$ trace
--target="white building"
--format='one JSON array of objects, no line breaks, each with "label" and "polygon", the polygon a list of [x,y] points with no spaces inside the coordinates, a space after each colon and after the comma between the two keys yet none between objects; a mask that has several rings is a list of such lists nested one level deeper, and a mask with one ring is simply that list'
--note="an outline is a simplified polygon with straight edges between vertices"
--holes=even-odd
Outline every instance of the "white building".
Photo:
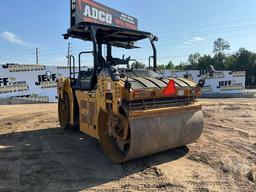
[{"label": "white building", "polygon": [[[246,73],[243,71],[231,72],[233,71],[217,71],[214,73],[214,77],[209,77],[207,78],[205,86],[203,90],[203,95],[206,96],[232,96],[245,93],[245,79]],[[207,71],[192,70],[184,71],[174,71],[166,70],[162,73],[167,77],[183,77],[191,79],[197,82],[204,76],[207,74]]]},{"label": "white building", "polygon": [[[34,65],[0,65],[0,99],[3,98],[18,97],[25,100],[29,100],[41,102],[56,102],[57,90],[57,85],[56,81],[59,76],[69,77],[69,68],[67,67],[56,66]],[[222,94],[227,95],[241,94],[245,92],[245,72],[219,71],[215,73],[213,78],[208,78],[205,85],[204,90],[204,95],[207,96],[218,95]],[[206,71],[170,71],[166,70],[163,74],[167,77],[184,77],[192,79],[197,82],[199,81],[202,76],[206,74]],[[50,72],[51,78],[47,80],[46,72]]]},{"label": "white building", "polygon": [[[43,102],[56,102],[57,90],[57,85],[56,81],[59,76],[69,76],[69,67],[64,67],[37,65],[11,65],[5,64],[7,65],[0,65],[0,98],[4,98],[17,97],[23,98],[25,100],[29,100]],[[46,72],[51,72],[51,78],[47,80]]]}]

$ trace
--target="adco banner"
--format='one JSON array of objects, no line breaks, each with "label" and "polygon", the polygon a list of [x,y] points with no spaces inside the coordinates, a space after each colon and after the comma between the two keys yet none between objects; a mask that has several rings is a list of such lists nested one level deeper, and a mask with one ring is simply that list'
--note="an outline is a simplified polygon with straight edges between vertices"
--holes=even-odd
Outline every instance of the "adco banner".
[{"label": "adco banner", "polygon": [[71,27],[81,22],[88,22],[101,24],[130,29],[134,30],[138,30],[138,20],[135,18],[126,14],[113,9],[96,2],[92,0],[71,0]]}]

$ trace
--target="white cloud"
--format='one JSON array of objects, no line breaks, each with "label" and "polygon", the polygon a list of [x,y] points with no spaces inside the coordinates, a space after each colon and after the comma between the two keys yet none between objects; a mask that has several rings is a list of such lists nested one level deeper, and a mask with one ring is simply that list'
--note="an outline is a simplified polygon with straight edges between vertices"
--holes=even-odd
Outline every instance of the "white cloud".
[{"label": "white cloud", "polygon": [[187,41],[186,42],[185,40],[184,45],[191,45],[191,42]]},{"label": "white cloud", "polygon": [[201,37],[195,37],[189,40],[191,42],[204,41],[205,39]]},{"label": "white cloud", "polygon": [[28,43],[24,41],[15,34],[7,31],[3,32],[2,32],[0,36],[6,41],[10,43],[22,45],[26,45]]},{"label": "white cloud", "polygon": [[187,46],[190,45],[191,45],[196,42],[202,41],[206,40],[204,38],[200,37],[195,37],[187,41],[183,42],[183,44]]}]

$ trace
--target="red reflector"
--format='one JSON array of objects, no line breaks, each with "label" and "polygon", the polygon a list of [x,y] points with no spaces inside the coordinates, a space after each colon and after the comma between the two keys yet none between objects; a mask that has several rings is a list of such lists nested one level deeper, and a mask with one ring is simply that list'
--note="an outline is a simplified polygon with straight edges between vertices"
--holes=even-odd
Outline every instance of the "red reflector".
[{"label": "red reflector", "polygon": [[167,86],[163,92],[164,95],[167,96],[173,95],[177,93],[177,92],[174,80],[170,80]]}]

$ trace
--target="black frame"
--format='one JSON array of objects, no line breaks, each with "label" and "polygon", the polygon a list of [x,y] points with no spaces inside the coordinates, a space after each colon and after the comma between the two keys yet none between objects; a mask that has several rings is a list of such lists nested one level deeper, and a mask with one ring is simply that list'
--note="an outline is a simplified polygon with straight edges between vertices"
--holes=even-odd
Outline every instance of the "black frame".
[{"label": "black frame", "polygon": [[[64,34],[64,38],[67,39],[71,37],[76,38],[87,41],[91,41],[93,44],[93,51],[87,51],[79,53],[79,74],[81,71],[81,55],[86,54],[93,53],[94,57],[94,61],[93,65],[94,75],[95,77],[102,68],[109,67],[105,64],[110,62],[112,57],[112,46],[117,47],[126,48],[124,49],[129,49],[138,48],[134,44],[134,42],[145,39],[149,39],[153,50],[153,56],[150,56],[149,59],[153,58],[153,69],[156,70],[157,68],[157,51],[154,42],[158,40],[157,37],[148,32],[140,31],[133,30],[99,24],[84,22],[82,22],[70,28],[66,34]],[[107,54],[106,63],[100,63],[98,58],[102,57],[102,46],[103,44],[107,45]],[[74,56],[71,56],[70,61],[70,77],[73,75],[73,78],[75,78],[75,61]],[[73,66],[71,66],[71,58],[73,61]],[[72,67],[73,69],[73,73],[72,72]]]}]

